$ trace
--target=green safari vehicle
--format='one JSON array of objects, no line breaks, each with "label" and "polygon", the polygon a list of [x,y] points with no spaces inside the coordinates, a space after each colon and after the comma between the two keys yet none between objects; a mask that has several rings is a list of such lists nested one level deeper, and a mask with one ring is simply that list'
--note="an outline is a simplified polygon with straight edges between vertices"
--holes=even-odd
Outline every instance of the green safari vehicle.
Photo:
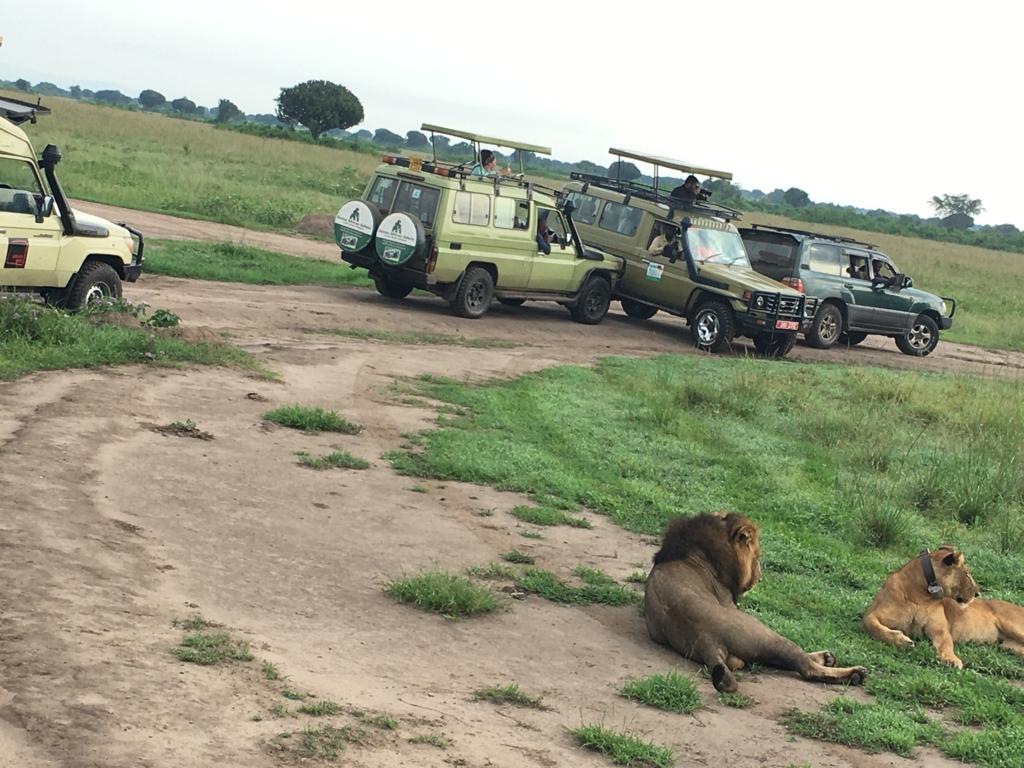
[{"label": "green safari vehicle", "polygon": [[610,153],[654,165],[653,184],[575,172],[563,189],[575,207],[575,223],[585,240],[625,260],[624,272],[614,292],[627,316],[647,320],[660,311],[686,318],[694,345],[713,352],[725,351],[737,336],[749,336],[758,352],[770,357],[784,357],[794,346],[797,335],[813,316],[818,301],[753,270],[741,238],[732,221],[740,218],[736,210],[709,202],[706,189],[695,194],[661,188],[659,173],[665,167],[685,173],[731,179],[731,173],[704,169],[673,159],[613,148]]},{"label": "green safari vehicle", "polygon": [[381,295],[401,300],[417,287],[442,297],[457,315],[475,319],[486,313],[494,300],[516,307],[529,300],[555,301],[568,307],[574,320],[587,324],[599,323],[605,315],[623,268],[623,260],[583,244],[572,219],[572,207],[559,192],[525,180],[523,173],[486,175],[478,162],[481,143],[523,151],[550,155],[550,148],[424,124],[422,130],[463,139],[472,145],[473,158],[461,163],[438,161],[435,149],[432,159],[387,154],[374,173],[361,199],[344,203],[334,221],[334,235],[344,261],[354,268],[366,268]]}]

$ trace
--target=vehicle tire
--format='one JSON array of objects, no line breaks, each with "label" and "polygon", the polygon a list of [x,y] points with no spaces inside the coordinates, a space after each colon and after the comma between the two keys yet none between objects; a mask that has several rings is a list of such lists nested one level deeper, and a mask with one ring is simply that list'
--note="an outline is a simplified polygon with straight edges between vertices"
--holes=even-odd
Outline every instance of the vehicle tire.
[{"label": "vehicle tire", "polygon": [[482,267],[474,266],[467,269],[451,304],[453,311],[460,316],[473,319],[479,318],[488,311],[493,298],[494,282],[490,272]]},{"label": "vehicle tire", "polygon": [[93,302],[108,299],[119,299],[122,295],[122,284],[120,278],[114,268],[105,263],[96,261],[87,261],[80,270],[75,284],[68,293],[66,304],[70,310],[76,311]]},{"label": "vehicle tire", "polygon": [[509,298],[499,297],[498,302],[506,306],[515,307],[521,306],[525,303],[525,299],[519,298]]},{"label": "vehicle tire", "polygon": [[577,322],[584,324],[595,324],[600,323],[607,313],[610,305],[611,295],[609,282],[602,277],[592,276],[579,292],[575,304],[570,307],[571,316]]},{"label": "vehicle tire", "polygon": [[845,332],[840,335],[838,343],[843,346],[855,346],[861,343],[867,338],[868,334],[861,332]]},{"label": "vehicle tire", "polygon": [[827,349],[835,345],[843,332],[843,318],[839,307],[832,303],[825,303],[819,309],[805,335],[806,340],[810,346],[821,349]]},{"label": "vehicle tire", "polygon": [[376,289],[378,293],[385,297],[393,299],[403,299],[413,290],[413,286],[396,281],[384,275],[373,277]]},{"label": "vehicle tire", "polygon": [[730,346],[735,334],[735,321],[731,309],[723,301],[716,299],[708,299],[699,304],[693,313],[689,322],[691,335],[694,344],[697,348],[719,353]]},{"label": "vehicle tire", "polygon": [[915,319],[909,333],[904,336],[895,337],[896,344],[902,353],[918,357],[924,357],[931,353],[937,345],[939,340],[939,329],[937,324],[930,316],[922,314]]},{"label": "vehicle tire", "polygon": [[767,333],[758,335],[753,338],[754,346],[758,353],[770,359],[781,359],[787,356],[794,347],[796,343],[796,333],[778,333],[774,334]]},{"label": "vehicle tire", "polygon": [[620,299],[620,303],[625,314],[632,318],[644,320],[649,319],[659,312],[657,308],[640,302],[628,299]]}]

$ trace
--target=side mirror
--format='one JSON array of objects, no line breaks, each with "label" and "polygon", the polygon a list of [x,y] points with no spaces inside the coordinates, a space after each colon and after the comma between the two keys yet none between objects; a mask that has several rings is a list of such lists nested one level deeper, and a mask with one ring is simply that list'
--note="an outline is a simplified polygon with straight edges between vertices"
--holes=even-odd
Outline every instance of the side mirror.
[{"label": "side mirror", "polygon": [[679,257],[679,250],[674,239],[668,242],[663,250],[663,255],[667,257],[671,263],[675,263]]},{"label": "side mirror", "polygon": [[567,216],[571,216],[576,209],[576,208],[572,200],[566,199],[562,206],[562,210]]},{"label": "side mirror", "polygon": [[44,219],[52,215],[54,208],[54,198],[48,195],[44,196],[38,194],[34,196],[36,208],[35,219],[36,223],[42,223]]}]

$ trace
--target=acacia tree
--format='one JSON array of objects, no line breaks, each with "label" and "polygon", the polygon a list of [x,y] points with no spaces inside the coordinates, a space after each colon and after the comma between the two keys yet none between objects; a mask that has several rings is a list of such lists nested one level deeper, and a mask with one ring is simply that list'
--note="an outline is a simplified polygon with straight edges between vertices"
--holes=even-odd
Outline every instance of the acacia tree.
[{"label": "acacia tree", "polygon": [[145,89],[139,95],[138,100],[145,109],[155,109],[165,104],[166,100],[165,96],[159,92],[152,89]]},{"label": "acacia tree", "polygon": [[197,109],[197,105],[192,101],[186,97],[182,97],[173,100],[171,103],[172,108],[176,111],[183,114],[191,114],[195,113]]},{"label": "acacia tree", "polygon": [[638,178],[642,175],[639,169],[632,163],[624,161],[617,161],[610,164],[607,174],[607,178],[620,178],[624,181],[630,181]]},{"label": "acacia tree", "polygon": [[363,121],[363,108],[358,98],[343,86],[323,80],[312,80],[290,87],[283,87],[278,98],[277,118],[290,125],[298,123],[307,128],[316,142],[323,132],[333,129],[345,129]]},{"label": "acacia tree", "polygon": [[934,196],[930,199],[929,203],[936,211],[940,215],[946,216],[958,214],[974,217],[984,210],[981,199],[971,198],[966,194],[951,195],[946,194],[939,196]]}]

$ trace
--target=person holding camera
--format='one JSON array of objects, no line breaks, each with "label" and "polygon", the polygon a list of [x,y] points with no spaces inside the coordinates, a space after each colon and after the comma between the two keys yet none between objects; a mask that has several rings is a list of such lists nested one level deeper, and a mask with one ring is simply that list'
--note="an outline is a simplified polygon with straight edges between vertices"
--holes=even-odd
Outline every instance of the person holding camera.
[{"label": "person holding camera", "polygon": [[663,223],[659,233],[651,243],[648,249],[648,253],[653,256],[660,256],[665,255],[665,248],[676,239],[676,231],[674,227]]},{"label": "person holding camera", "polygon": [[670,194],[673,197],[686,201],[693,201],[707,199],[707,193],[702,189],[697,177],[691,174],[687,177],[682,185],[673,189]]}]

